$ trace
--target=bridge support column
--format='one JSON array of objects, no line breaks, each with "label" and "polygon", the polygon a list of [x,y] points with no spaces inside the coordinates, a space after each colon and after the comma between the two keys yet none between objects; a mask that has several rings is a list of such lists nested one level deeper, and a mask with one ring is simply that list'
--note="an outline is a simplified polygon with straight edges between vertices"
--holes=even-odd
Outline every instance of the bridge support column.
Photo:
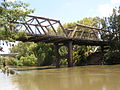
[{"label": "bridge support column", "polygon": [[68,47],[68,67],[72,67],[73,65],[73,47],[72,42],[73,41],[69,42]]},{"label": "bridge support column", "polygon": [[56,68],[60,68],[60,58],[59,51],[59,47],[58,43],[54,45],[55,49],[55,56]]},{"label": "bridge support column", "polygon": [[101,52],[104,53],[104,46],[101,46]]}]

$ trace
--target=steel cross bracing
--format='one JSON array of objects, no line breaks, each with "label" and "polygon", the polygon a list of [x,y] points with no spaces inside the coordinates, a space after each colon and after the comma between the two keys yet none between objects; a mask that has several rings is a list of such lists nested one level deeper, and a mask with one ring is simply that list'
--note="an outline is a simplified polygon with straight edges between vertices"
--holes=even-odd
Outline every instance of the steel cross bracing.
[{"label": "steel cross bracing", "polygon": [[41,42],[39,41],[51,43],[61,42],[74,41],[76,45],[77,43],[77,41],[83,41],[83,44],[85,40],[85,42],[89,42],[90,41],[94,43],[94,41],[102,41],[102,38],[101,37],[104,32],[106,32],[106,30],[104,30],[97,28],[83,25],[79,24],[74,25],[76,26],[65,28],[63,27],[59,20],[57,20],[41,17],[29,15],[27,15],[27,18],[22,21],[12,22],[13,24],[17,24],[15,25],[20,27],[22,28],[12,29],[15,31],[25,31],[29,36],[33,36],[27,39],[23,38],[21,38],[18,40],[24,41],[28,41]]}]

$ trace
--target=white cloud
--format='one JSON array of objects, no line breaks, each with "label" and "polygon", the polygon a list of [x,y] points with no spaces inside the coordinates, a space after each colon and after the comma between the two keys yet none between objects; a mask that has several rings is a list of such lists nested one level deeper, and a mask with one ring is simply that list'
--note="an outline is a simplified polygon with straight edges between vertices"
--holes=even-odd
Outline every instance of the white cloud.
[{"label": "white cloud", "polygon": [[111,0],[112,5],[113,4],[117,4],[120,3],[120,0]]},{"label": "white cloud", "polygon": [[113,12],[113,8],[118,7],[119,7],[120,1],[120,0],[109,0],[109,2],[105,4],[98,5],[97,8],[89,9],[89,12],[92,13],[96,14],[97,16],[104,17],[109,17]]},{"label": "white cloud", "polygon": [[15,2],[17,0],[5,0],[8,2]]},{"label": "white cloud", "polygon": [[104,5],[99,5],[98,8],[98,13],[101,15],[99,16],[107,17],[111,15],[112,13],[113,7],[109,4],[102,4]]}]

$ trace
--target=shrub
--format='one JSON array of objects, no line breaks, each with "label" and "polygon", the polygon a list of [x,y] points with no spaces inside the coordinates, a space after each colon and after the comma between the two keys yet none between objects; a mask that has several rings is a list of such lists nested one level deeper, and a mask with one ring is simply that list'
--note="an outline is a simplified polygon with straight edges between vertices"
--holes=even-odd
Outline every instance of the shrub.
[{"label": "shrub", "polygon": [[104,64],[111,65],[116,64],[120,64],[120,52],[109,52],[108,54],[107,52],[104,56]]},{"label": "shrub", "polygon": [[20,62],[24,65],[27,66],[31,66],[36,65],[37,59],[34,54],[30,54],[32,55],[24,57],[23,56],[20,58]]},{"label": "shrub", "polygon": [[7,65],[7,61],[10,60],[6,57],[1,56],[0,59],[0,64],[3,65],[3,64]]}]

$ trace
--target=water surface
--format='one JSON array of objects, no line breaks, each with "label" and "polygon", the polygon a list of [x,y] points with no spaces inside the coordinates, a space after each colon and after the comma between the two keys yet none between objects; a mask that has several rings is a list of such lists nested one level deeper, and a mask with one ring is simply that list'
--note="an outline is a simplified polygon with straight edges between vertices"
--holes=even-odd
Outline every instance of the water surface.
[{"label": "water surface", "polygon": [[86,66],[70,68],[53,69],[41,70],[21,71],[16,75],[14,75],[8,76],[1,73],[0,74],[0,90],[120,90],[120,65],[116,65],[114,66]]}]

